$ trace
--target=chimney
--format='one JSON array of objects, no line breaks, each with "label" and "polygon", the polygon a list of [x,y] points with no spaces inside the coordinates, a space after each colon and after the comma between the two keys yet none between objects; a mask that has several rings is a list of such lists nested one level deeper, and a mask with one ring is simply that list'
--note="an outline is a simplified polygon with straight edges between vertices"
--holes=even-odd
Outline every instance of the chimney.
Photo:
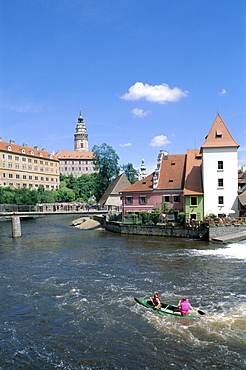
[{"label": "chimney", "polygon": [[42,148],[42,151],[46,151],[46,149],[44,148]]},{"label": "chimney", "polygon": [[15,144],[15,141],[14,140],[10,140],[9,143],[11,144]]},{"label": "chimney", "polygon": [[34,149],[37,150],[38,150],[38,146],[34,146]]},{"label": "chimney", "polygon": [[28,144],[24,143],[23,142],[23,147],[28,147]]},{"label": "chimney", "polygon": [[0,142],[2,142],[2,137],[0,137]]}]

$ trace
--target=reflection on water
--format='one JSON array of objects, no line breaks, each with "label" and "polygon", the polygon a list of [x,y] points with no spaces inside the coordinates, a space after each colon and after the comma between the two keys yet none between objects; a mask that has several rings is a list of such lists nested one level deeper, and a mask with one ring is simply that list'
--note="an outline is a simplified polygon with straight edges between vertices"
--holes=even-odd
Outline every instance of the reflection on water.
[{"label": "reflection on water", "polygon": [[[0,223],[2,237],[0,243],[0,282],[1,313],[0,330],[0,368],[17,369],[184,369],[245,369],[245,320],[246,316],[245,267],[245,244],[231,244],[225,247],[195,241],[168,238],[120,235],[101,231],[86,231],[68,227],[74,216],[50,216],[31,221],[22,222],[22,238],[12,239],[10,223]],[[157,288],[164,301],[174,304],[183,296],[187,296],[194,307],[203,309],[207,314],[196,320],[160,315],[135,303],[134,296],[144,298],[150,296]]]}]

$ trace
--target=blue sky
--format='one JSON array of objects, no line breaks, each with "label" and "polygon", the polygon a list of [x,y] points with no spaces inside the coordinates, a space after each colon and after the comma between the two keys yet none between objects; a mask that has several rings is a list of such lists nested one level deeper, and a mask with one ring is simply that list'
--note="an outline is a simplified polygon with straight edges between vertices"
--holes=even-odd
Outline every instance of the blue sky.
[{"label": "blue sky", "polygon": [[239,164],[246,165],[246,63],[246,4],[244,0],[119,0],[1,0],[0,5],[0,69],[0,135],[4,141],[15,140],[16,144],[26,143],[31,147],[36,145],[50,152],[61,150],[73,150],[73,137],[80,106],[89,136],[89,149],[104,142],[113,147],[119,156],[121,165],[132,162],[135,168],[139,168],[144,157],[148,173],[154,170],[159,150],[163,149],[172,154],[185,154],[187,149],[200,148],[218,112],[236,141],[240,144]]}]

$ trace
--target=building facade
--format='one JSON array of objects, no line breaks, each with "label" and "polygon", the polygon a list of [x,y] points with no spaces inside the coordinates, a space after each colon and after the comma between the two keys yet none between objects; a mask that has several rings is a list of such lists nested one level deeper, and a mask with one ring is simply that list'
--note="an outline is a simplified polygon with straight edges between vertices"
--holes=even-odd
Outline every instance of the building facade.
[{"label": "building facade", "polygon": [[59,162],[56,156],[47,152],[45,149],[39,150],[37,146],[33,148],[29,148],[27,144],[20,145],[16,145],[12,139],[9,143],[3,142],[0,138],[0,187],[22,188],[25,187],[31,189],[38,189],[39,185],[43,185],[45,190],[57,190],[59,187]]},{"label": "building facade", "polygon": [[94,152],[88,150],[88,136],[85,124],[80,110],[75,130],[74,139],[74,151],[58,151],[56,154],[60,164],[60,173],[66,176],[71,175],[75,177],[79,177],[84,174],[90,174],[96,172],[94,168]]},{"label": "building facade", "polygon": [[205,141],[201,148],[202,156],[202,173],[203,181],[204,203],[204,215],[207,215],[211,213],[218,214],[227,214],[232,213],[236,216],[238,216],[238,158],[237,151],[239,146],[235,141],[229,131],[219,114],[218,114],[212,126],[208,135],[206,136]]},{"label": "building facade", "polygon": [[155,172],[125,189],[122,190],[122,201],[123,215],[128,212],[133,213],[139,213],[143,211],[147,211],[151,212],[160,202],[164,201],[176,211],[185,213],[186,220],[194,219],[200,221],[207,215],[213,213],[217,215],[222,214],[232,214],[238,217],[238,167],[237,152],[239,145],[235,142],[225,124],[219,114],[218,114],[204,143],[199,150],[187,150],[187,154],[183,155],[170,155],[166,152],[160,151],[157,160],[157,164]]}]

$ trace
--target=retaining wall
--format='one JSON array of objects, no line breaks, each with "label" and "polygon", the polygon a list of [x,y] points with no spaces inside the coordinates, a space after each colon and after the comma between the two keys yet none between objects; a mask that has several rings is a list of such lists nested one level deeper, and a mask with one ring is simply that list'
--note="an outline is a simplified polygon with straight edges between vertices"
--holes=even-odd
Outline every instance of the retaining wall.
[{"label": "retaining wall", "polygon": [[214,238],[227,235],[231,235],[236,234],[243,231],[246,231],[246,225],[244,224],[235,224],[227,225],[219,224],[218,226],[212,225],[209,226],[209,235],[210,241],[213,237]]},{"label": "retaining wall", "polygon": [[208,240],[209,230],[207,226],[201,229],[189,228],[181,228],[170,226],[156,226],[136,225],[132,224],[124,225],[117,223],[104,221],[104,225],[105,229],[112,232],[124,234],[144,235],[153,236],[163,236],[170,237],[189,238],[193,238],[193,239],[197,238],[203,240]]}]

